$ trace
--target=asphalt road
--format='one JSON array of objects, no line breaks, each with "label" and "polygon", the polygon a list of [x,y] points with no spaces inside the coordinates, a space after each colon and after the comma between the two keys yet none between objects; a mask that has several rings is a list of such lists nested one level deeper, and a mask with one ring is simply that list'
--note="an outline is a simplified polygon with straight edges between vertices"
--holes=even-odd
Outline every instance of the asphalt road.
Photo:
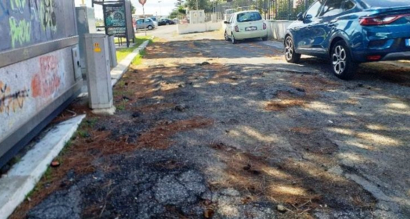
[{"label": "asphalt road", "polygon": [[[356,77],[350,81],[343,81],[330,74],[328,61],[304,56],[300,64],[289,64],[284,61],[280,42],[263,42],[259,40],[249,40],[233,45],[223,40],[221,32],[176,35],[175,26],[166,26],[150,32],[159,39],[148,47],[142,65],[132,67],[114,89],[115,103],[118,110],[113,117],[100,117],[88,113],[88,121],[62,159],[64,171],[59,173],[59,178],[48,179],[39,190],[45,192],[44,198],[25,202],[20,209],[30,209],[28,218],[52,218],[58,214],[73,218],[271,218],[407,218],[410,213],[410,164],[407,157],[410,152],[410,69],[407,62],[367,64],[359,67]],[[69,109],[82,112],[84,108],[79,100]],[[81,148],[81,165],[76,165],[76,159]],[[24,211],[19,209],[14,216],[25,217]]]}]

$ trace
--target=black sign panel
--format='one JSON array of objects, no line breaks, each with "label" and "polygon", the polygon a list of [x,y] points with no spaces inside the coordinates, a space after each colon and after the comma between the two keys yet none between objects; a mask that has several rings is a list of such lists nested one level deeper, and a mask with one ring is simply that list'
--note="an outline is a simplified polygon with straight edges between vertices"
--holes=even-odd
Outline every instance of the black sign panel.
[{"label": "black sign panel", "polygon": [[125,7],[122,3],[121,5],[104,5],[103,9],[104,11],[105,26],[106,30],[106,34],[110,35],[119,36],[125,37],[127,32],[126,23],[126,18]]}]

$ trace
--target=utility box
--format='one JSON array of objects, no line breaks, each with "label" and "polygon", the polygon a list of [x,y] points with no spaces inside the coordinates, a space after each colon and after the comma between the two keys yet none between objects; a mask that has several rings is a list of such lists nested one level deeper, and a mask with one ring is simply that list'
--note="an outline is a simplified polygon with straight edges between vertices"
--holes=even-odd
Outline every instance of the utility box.
[{"label": "utility box", "polygon": [[81,70],[84,77],[86,74],[85,51],[85,42],[84,35],[90,33],[97,33],[96,24],[95,25],[94,9],[92,8],[86,7],[82,6],[84,7],[76,7],[76,11],[77,29],[79,37],[79,44],[80,62]]},{"label": "utility box", "polygon": [[111,81],[110,68],[110,59],[108,37],[104,34],[85,34],[85,51],[86,55],[87,75],[87,80],[89,99],[89,106],[94,110],[109,110],[113,108],[113,97]]},{"label": "utility box", "polygon": [[110,62],[111,68],[113,68],[117,66],[117,62],[116,49],[114,38],[115,38],[113,34],[112,36],[109,36],[108,38],[110,57]]},{"label": "utility box", "polygon": [[189,19],[191,24],[205,23],[205,14],[204,10],[192,10],[190,11],[189,12]]}]

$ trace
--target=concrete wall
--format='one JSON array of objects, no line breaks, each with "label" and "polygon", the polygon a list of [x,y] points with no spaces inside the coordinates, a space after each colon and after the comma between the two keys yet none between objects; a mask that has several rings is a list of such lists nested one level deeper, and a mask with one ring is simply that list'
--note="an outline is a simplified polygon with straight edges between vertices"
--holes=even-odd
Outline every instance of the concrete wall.
[{"label": "concrete wall", "polygon": [[82,84],[81,71],[77,64],[78,58],[73,57],[78,54],[78,41],[74,1],[50,0],[18,0],[8,1],[0,0],[0,36],[1,40],[0,47],[0,167],[6,162],[24,146],[55,116],[73,99],[80,90]]},{"label": "concrete wall", "polygon": [[190,24],[178,24],[178,34],[185,34],[189,33],[202,32],[213,31],[218,30],[222,28],[222,22],[206,22],[208,23]]},{"label": "concrete wall", "polygon": [[55,99],[60,96],[66,91],[75,83],[75,79],[73,73],[72,53],[71,48],[66,48],[19,63],[14,64],[0,69],[0,99],[4,100],[0,104],[0,142],[12,132],[18,131],[21,125],[26,123],[38,112],[42,110]]},{"label": "concrete wall", "polygon": [[277,20],[275,21],[267,21],[268,25],[269,33],[269,37],[270,39],[279,40],[283,40],[286,32],[287,27],[294,21],[282,20]]}]

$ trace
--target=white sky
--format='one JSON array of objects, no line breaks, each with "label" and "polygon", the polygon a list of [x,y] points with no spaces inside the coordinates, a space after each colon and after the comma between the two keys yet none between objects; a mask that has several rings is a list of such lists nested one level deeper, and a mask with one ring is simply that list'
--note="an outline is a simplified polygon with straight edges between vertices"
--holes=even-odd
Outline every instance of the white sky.
[{"label": "white sky", "polygon": [[[176,0],[147,0],[146,4],[145,5],[145,13],[148,14],[159,15],[164,16],[168,16],[175,7],[175,4]],[[142,15],[143,11],[142,7],[139,3],[138,0],[131,0],[132,4],[136,7],[136,12],[138,15]],[[102,9],[103,8],[97,5],[95,7],[95,14],[96,18],[103,18]],[[76,7],[77,6],[81,5],[82,0],[75,0]],[[91,7],[91,0],[85,0],[86,5],[90,7]]]}]

